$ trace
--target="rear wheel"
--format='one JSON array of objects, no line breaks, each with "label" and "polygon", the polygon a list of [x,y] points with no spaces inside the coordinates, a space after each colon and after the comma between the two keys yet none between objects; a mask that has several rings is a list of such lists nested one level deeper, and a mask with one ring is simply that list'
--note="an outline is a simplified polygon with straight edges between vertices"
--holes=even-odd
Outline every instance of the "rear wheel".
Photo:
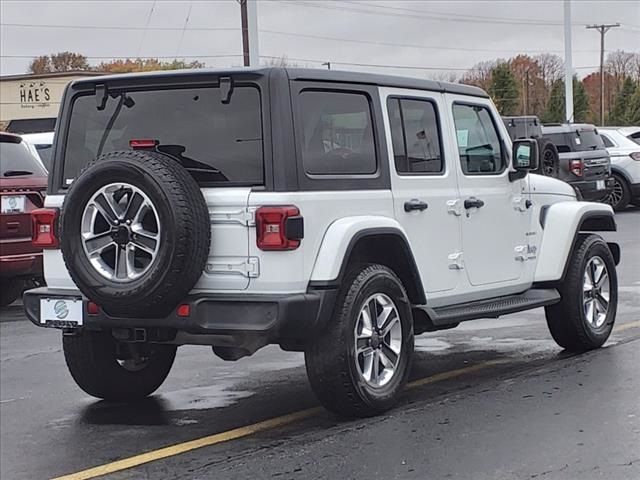
[{"label": "rear wheel", "polygon": [[389,409],[395,404],[408,376],[413,347],[413,328],[409,301],[402,283],[390,269],[381,265],[369,265],[354,269],[347,277],[335,307],[333,323],[305,351],[307,372],[312,388],[323,405],[332,412],[349,417],[363,417],[379,414]]},{"label": "rear wheel", "polygon": [[3,279],[0,283],[0,307],[5,307],[11,304],[19,298],[22,293],[24,289],[24,281],[18,278],[12,278],[10,279]]},{"label": "rear wheel", "polygon": [[613,175],[614,181],[613,188],[610,194],[605,198],[605,202],[613,207],[617,211],[624,210],[631,200],[631,194],[630,189],[625,179],[621,176],[615,173]]},{"label": "rear wheel", "polygon": [[568,350],[581,351],[598,348],[604,344],[612,331],[617,309],[617,279],[614,259],[605,241],[597,235],[582,235],[577,240],[569,265],[565,279],[560,289],[562,299],[559,303],[545,308],[547,323],[551,334],[558,345]]},{"label": "rear wheel", "polygon": [[131,401],[143,398],[154,392],[165,380],[172,366],[176,352],[176,346],[140,343],[125,343],[116,341],[109,332],[85,331],[77,335],[63,335],[63,347],[66,363],[73,378],[80,388],[90,395],[102,399],[114,401]]}]

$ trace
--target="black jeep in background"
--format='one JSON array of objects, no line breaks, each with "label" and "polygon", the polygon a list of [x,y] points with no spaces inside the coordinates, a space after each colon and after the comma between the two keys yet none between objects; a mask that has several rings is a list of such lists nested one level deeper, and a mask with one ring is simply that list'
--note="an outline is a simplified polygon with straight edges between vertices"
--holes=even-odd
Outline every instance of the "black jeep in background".
[{"label": "black jeep in background", "polygon": [[603,141],[595,126],[587,124],[551,124],[542,126],[542,134],[544,138],[552,142],[557,149],[559,160],[556,178],[571,184],[578,194],[578,200],[583,199],[587,201],[604,201],[611,192],[614,182],[611,173],[611,165],[610,158]]}]

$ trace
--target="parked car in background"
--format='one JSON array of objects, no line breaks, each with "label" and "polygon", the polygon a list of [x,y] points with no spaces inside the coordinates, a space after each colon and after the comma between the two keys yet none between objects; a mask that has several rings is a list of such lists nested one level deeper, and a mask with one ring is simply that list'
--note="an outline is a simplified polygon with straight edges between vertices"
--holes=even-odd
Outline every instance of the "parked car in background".
[{"label": "parked car in background", "polygon": [[54,132],[45,132],[43,133],[35,133],[22,135],[23,140],[28,144],[32,151],[41,161],[47,170],[48,172],[50,169],[52,148],[54,136]]},{"label": "parked car in background", "polygon": [[615,182],[611,193],[606,200],[615,210],[622,210],[630,203],[640,206],[640,127],[607,127],[598,129],[610,154],[612,174]]},{"label": "parked car in background", "polygon": [[0,301],[0,306],[5,306],[16,300],[24,290],[26,282],[40,283],[42,276],[42,250],[32,246],[32,227],[30,215],[32,210],[43,207],[47,181],[47,172],[38,158],[33,155],[28,145],[17,135],[0,132]]},{"label": "parked car in background", "polygon": [[575,189],[579,199],[590,201],[604,201],[613,190],[614,180],[611,176],[611,162],[603,140],[595,126],[587,124],[553,124],[542,126],[542,134],[544,138],[553,142],[557,149],[559,158],[558,178],[567,182]]},{"label": "parked car in background", "polygon": [[542,124],[537,116],[504,116],[502,119],[512,140],[530,138],[536,140],[540,154],[540,164],[538,169],[535,173],[556,178],[558,177],[559,163],[559,158],[558,151],[553,142],[542,136]]}]

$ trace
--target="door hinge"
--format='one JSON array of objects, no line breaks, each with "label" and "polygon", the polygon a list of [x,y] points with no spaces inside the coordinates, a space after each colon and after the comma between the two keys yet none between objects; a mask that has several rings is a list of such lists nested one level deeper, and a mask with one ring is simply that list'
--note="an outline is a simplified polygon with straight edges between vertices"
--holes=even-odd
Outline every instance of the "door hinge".
[{"label": "door hinge", "polygon": [[514,248],[514,252],[515,260],[524,262],[525,261],[536,258],[537,251],[537,247],[534,245],[519,245]]},{"label": "door hinge", "polygon": [[245,261],[233,262],[208,262],[205,269],[208,274],[221,274],[242,275],[251,278],[257,278],[260,274],[260,268],[259,259],[256,257],[249,257]]},{"label": "door hinge", "polygon": [[247,226],[255,226],[255,213],[258,207],[249,207],[235,210],[222,210],[214,211],[209,213],[211,224],[221,224],[238,223]]},{"label": "door hinge", "polygon": [[448,264],[449,262],[448,268],[454,270],[460,270],[464,269],[464,265],[463,252],[457,252],[448,255]]},{"label": "door hinge", "polygon": [[461,216],[463,212],[463,205],[461,200],[460,199],[457,199],[453,200],[449,200],[446,202],[447,206],[447,210],[448,212],[457,216]]},{"label": "door hinge", "polygon": [[513,197],[512,202],[513,208],[517,211],[521,212],[525,212],[531,205],[531,201],[525,197]]}]

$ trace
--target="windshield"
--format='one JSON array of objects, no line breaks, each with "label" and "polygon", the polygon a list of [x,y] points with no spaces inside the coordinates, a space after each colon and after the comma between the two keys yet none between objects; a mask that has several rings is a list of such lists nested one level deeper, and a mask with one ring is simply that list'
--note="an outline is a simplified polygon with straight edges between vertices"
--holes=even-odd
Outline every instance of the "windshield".
[{"label": "windshield", "polygon": [[64,184],[69,185],[87,163],[101,155],[109,152],[130,150],[130,140],[155,140],[158,144],[157,149],[176,157],[198,182],[203,183],[258,185],[263,183],[263,154],[260,97],[258,89],[253,87],[235,87],[228,103],[222,103],[220,90],[216,88],[195,88],[134,91],[109,93],[104,110],[98,110],[95,96],[81,96],[74,101],[64,157]]},{"label": "windshield", "polygon": [[35,176],[42,177],[47,175],[47,173],[38,160],[33,156],[24,142],[17,143],[11,142],[6,142],[2,141],[0,144],[0,178],[26,176]]},{"label": "windshield", "polygon": [[640,145],[640,132],[636,132],[628,136],[629,139]]}]

